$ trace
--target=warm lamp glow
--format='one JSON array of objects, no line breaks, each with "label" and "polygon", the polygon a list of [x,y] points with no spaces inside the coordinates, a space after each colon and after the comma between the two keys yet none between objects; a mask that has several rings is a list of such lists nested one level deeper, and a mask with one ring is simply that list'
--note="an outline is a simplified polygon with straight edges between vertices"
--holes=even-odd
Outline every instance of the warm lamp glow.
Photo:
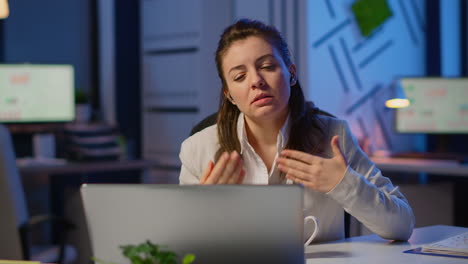
[{"label": "warm lamp glow", "polygon": [[3,19],[8,17],[9,13],[8,3],[7,0],[0,0],[0,19]]},{"label": "warm lamp glow", "polygon": [[386,107],[391,108],[402,108],[406,107],[410,105],[410,101],[408,99],[396,98],[395,99],[391,99],[386,101],[385,103]]},{"label": "warm lamp glow", "polygon": [[407,99],[404,88],[402,86],[401,80],[397,77],[392,83],[390,87],[390,95],[391,93],[390,99],[389,99],[385,102],[385,106],[389,108],[402,108],[407,107],[410,105],[410,101]]}]

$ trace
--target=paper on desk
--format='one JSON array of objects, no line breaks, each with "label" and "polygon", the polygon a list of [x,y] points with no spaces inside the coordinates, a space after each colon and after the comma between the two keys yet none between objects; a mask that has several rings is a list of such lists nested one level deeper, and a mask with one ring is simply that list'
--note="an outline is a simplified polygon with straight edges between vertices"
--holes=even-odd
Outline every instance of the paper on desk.
[{"label": "paper on desk", "polygon": [[0,264],[40,264],[40,262],[38,261],[33,261],[17,260],[1,260],[0,258]]},{"label": "paper on desk", "polygon": [[461,234],[430,244],[422,246],[422,252],[433,253],[452,255],[464,256],[468,256],[468,232],[464,232],[466,233]]}]

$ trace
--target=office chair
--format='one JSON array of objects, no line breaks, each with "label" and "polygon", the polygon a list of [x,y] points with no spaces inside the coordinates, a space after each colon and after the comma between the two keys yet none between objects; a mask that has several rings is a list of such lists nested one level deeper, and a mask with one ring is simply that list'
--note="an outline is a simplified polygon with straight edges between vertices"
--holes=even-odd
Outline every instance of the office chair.
[{"label": "office chair", "polygon": [[[206,117],[198,123],[193,127],[190,133],[190,136],[204,129],[205,128],[210,126],[216,124],[217,120],[217,112],[214,113]],[[345,227],[345,236],[346,238],[350,237],[351,216],[345,211],[344,219]],[[325,111],[318,108],[317,107],[318,114],[327,116],[331,117],[335,117],[335,116]]]},{"label": "office chair", "polygon": [[[50,215],[42,215],[29,217],[27,207],[24,191],[18,169],[16,165],[15,153],[13,147],[10,133],[6,127],[0,124],[0,211],[2,215],[0,219],[0,259],[23,260],[33,260],[45,263],[57,263],[66,264],[73,263],[77,256],[74,248],[65,244],[66,230],[71,229],[74,225],[62,218]],[[47,222],[53,222],[60,232],[59,245],[31,245],[30,240],[31,232]]]}]

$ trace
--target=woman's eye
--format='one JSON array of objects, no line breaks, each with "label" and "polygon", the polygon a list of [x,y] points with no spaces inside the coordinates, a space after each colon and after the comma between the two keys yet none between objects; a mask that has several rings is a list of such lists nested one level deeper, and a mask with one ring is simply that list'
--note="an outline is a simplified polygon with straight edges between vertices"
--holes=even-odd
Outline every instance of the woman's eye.
[{"label": "woman's eye", "polygon": [[233,80],[237,82],[240,81],[242,81],[243,80],[245,75],[243,74],[235,76]]},{"label": "woman's eye", "polygon": [[266,65],[262,65],[261,68],[262,69],[268,70],[272,70],[276,67],[274,65],[270,64],[264,64]]}]

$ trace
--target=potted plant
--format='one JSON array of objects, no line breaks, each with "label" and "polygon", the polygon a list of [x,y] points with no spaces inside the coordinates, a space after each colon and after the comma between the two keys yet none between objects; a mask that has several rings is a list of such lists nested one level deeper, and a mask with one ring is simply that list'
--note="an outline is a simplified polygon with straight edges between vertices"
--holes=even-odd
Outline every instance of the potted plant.
[{"label": "potted plant", "polygon": [[90,121],[91,115],[91,107],[88,96],[82,89],[78,89],[75,93],[75,122],[80,123],[86,123]]},{"label": "potted plant", "polygon": [[[138,245],[130,245],[120,246],[123,255],[128,259],[129,259],[131,264],[178,264],[177,256],[174,252],[167,250],[163,250],[162,251],[163,247],[157,245],[150,242],[151,241],[147,241]],[[191,254],[186,254],[181,260],[180,264],[191,264],[195,259],[195,255]],[[93,257],[92,260],[97,263],[104,264],[115,264],[99,259]]]}]

